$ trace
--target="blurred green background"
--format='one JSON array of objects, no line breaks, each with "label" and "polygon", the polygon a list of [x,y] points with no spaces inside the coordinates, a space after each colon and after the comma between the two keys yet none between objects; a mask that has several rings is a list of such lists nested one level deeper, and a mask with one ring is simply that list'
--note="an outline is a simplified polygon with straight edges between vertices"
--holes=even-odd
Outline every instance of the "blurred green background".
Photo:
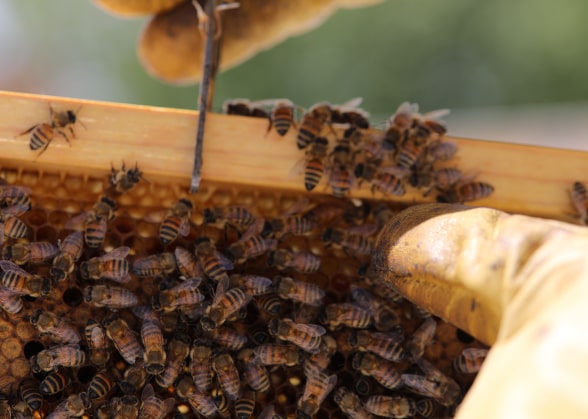
[{"label": "blurred green background", "polygon": [[[385,0],[382,4],[363,9],[339,11],[318,29],[287,41],[222,74],[218,81],[215,108],[220,109],[225,99],[232,98],[258,99],[285,97],[304,107],[323,100],[340,103],[357,96],[365,98],[362,107],[372,114],[374,122],[383,123],[402,101],[418,102],[423,111],[449,107],[453,114],[447,118],[451,134],[482,138],[588,149],[585,135],[588,112],[588,48],[584,42],[588,37],[588,4],[587,0],[500,0],[486,1],[464,0]],[[0,4],[0,89],[101,100],[194,109],[196,105],[197,87],[178,87],[166,85],[150,77],[141,66],[135,53],[137,38],[148,19],[121,19],[108,14],[87,0],[61,0],[41,1],[3,0]]]}]

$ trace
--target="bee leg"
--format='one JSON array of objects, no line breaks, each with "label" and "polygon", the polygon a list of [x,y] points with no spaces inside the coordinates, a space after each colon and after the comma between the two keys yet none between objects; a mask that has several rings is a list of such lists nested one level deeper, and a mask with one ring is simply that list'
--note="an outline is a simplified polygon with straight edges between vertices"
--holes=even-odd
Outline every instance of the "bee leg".
[{"label": "bee leg", "polygon": [[37,159],[46,151],[50,144],[52,140],[50,140],[42,147],[40,151],[35,158],[35,160]]},{"label": "bee leg", "polygon": [[267,136],[271,130],[273,126],[273,119],[270,117],[268,117],[269,123],[265,136],[266,138]]},{"label": "bee leg", "polygon": [[28,129],[16,135],[15,138],[29,133],[34,129],[40,125],[41,124],[37,124],[35,125],[34,125]]}]

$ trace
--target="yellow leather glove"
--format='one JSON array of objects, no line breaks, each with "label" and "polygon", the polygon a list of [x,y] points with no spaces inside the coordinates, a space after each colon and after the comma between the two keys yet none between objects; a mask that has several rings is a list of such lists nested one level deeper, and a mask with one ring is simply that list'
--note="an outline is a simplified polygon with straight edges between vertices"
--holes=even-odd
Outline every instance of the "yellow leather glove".
[{"label": "yellow leather glove", "polygon": [[458,411],[457,418],[588,418],[588,399],[585,394],[588,384],[588,228],[554,221],[509,214],[489,208],[471,208],[460,205],[429,204],[409,208],[396,216],[380,234],[374,264],[383,279],[412,301],[461,328],[492,347],[481,371]]}]

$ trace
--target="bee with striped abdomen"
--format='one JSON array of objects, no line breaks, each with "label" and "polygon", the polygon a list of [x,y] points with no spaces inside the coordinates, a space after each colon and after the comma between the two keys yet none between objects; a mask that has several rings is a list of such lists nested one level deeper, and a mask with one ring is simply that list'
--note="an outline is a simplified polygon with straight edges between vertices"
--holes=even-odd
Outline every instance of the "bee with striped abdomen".
[{"label": "bee with striped abdomen", "polygon": [[181,198],[176,204],[167,214],[160,226],[159,235],[160,240],[165,244],[169,244],[176,240],[179,236],[186,237],[190,232],[190,219],[193,208],[192,202],[185,198]]},{"label": "bee with striped abdomen", "polygon": [[85,352],[80,349],[78,345],[63,345],[40,351],[39,353],[30,358],[31,368],[34,372],[50,372],[61,366],[64,367],[79,367],[85,363]]},{"label": "bee with striped abdomen", "polygon": [[248,385],[256,392],[266,392],[270,387],[270,380],[268,371],[262,364],[258,362],[254,350],[249,348],[241,350],[238,354],[238,359],[241,365],[244,378]]},{"label": "bee with striped abdomen", "polygon": [[240,397],[241,393],[241,382],[237,368],[231,355],[227,353],[223,353],[213,357],[211,363],[212,369],[216,374],[219,384],[230,399],[234,401]]},{"label": "bee with striped abdomen", "polygon": [[205,297],[199,292],[198,288],[201,282],[201,278],[196,278],[182,282],[170,289],[165,289],[153,295],[152,300],[152,307],[157,311],[171,312],[184,306],[193,306],[203,301]]},{"label": "bee with striped abdomen", "polygon": [[35,264],[43,263],[52,259],[58,253],[58,248],[50,242],[44,241],[39,242],[19,243],[5,247],[3,250],[4,255],[18,265],[23,265],[28,263]]},{"label": "bee with striped abdomen", "polygon": [[39,386],[39,389],[43,395],[53,395],[58,393],[64,390],[68,386],[71,381],[69,377],[62,372],[56,371],[46,376],[41,382]]},{"label": "bee with striped abdomen", "polygon": [[55,280],[59,282],[65,279],[73,272],[75,265],[80,258],[83,250],[83,235],[81,231],[77,231],[68,235],[64,240],[59,243],[59,250],[52,263],[52,267],[50,270],[51,277]]},{"label": "bee with striped abdomen", "polygon": [[292,269],[299,272],[306,273],[311,273],[316,272],[320,269],[321,259],[320,257],[310,252],[302,251],[298,252],[286,249],[278,249],[271,253],[267,262],[269,266],[273,266],[280,270]]},{"label": "bee with striped abdomen", "polygon": [[130,190],[143,179],[143,174],[138,167],[138,164],[136,163],[134,168],[126,170],[124,161],[120,170],[116,170],[113,165],[111,168],[111,173],[109,177],[109,185],[116,193],[120,194],[126,192]]},{"label": "bee with striped abdomen", "polygon": [[372,324],[372,317],[371,312],[353,303],[334,303],[326,306],[325,311],[325,322],[331,330],[336,330],[344,326],[352,328],[366,328]]},{"label": "bee with striped abdomen", "polygon": [[88,319],[84,332],[89,351],[89,359],[91,363],[99,367],[103,367],[110,360],[110,345],[104,329],[101,324],[92,319]]},{"label": "bee with striped abdomen", "polygon": [[322,336],[327,332],[321,325],[295,323],[290,319],[286,318],[284,319],[272,319],[268,324],[268,329],[271,335],[275,336],[278,338],[292,343],[309,353],[315,353],[319,351]]},{"label": "bee with striped abdomen", "polygon": [[360,371],[363,375],[370,376],[387,389],[396,389],[402,384],[401,375],[398,370],[396,365],[373,354],[367,352],[365,353],[356,353],[352,360],[352,367],[356,370]]},{"label": "bee with striped abdomen", "polygon": [[211,365],[212,357],[212,348],[206,342],[199,340],[195,340],[190,351],[190,363],[189,365],[192,378],[197,389],[201,392],[208,392],[212,387],[212,380],[213,374]]},{"label": "bee with striped abdomen", "polygon": [[133,264],[133,273],[140,277],[165,277],[172,274],[176,269],[177,265],[175,255],[169,252],[160,253],[154,254],[135,260]]},{"label": "bee with striped abdomen", "polygon": [[268,366],[281,365],[291,367],[299,364],[302,358],[301,352],[295,345],[269,344],[264,344],[254,348],[253,350],[256,360],[262,365]]},{"label": "bee with striped abdomen", "polygon": [[49,336],[55,343],[62,344],[75,344],[80,342],[81,338],[76,328],[73,327],[64,317],[56,315],[43,309],[36,309],[31,318],[31,322],[41,334]]},{"label": "bee with striped abdomen", "polygon": [[306,381],[302,395],[298,400],[296,413],[298,417],[311,419],[315,415],[328,395],[335,387],[337,380],[337,374],[329,375],[315,368],[310,367],[306,364],[305,369]]},{"label": "bee with striped abdomen", "polygon": [[109,319],[105,322],[106,332],[107,336],[111,339],[116,349],[127,363],[134,365],[137,361],[137,359],[143,359],[144,355],[144,349],[139,342],[133,331],[129,326],[126,321],[120,318],[115,318],[113,319]]},{"label": "bee with striped abdomen", "polygon": [[347,415],[351,419],[371,419],[372,417],[370,413],[366,410],[358,396],[355,393],[344,387],[338,387],[334,393],[333,398],[334,402],[338,405],[342,412]]},{"label": "bee with striped abdomen", "polygon": [[4,260],[0,260],[0,268],[3,272],[0,278],[0,283],[1,285],[15,294],[22,295],[27,295],[34,298],[48,295],[51,290],[51,284],[49,279],[38,276],[29,273],[12,262]]},{"label": "bee with striped abdomen", "polygon": [[128,283],[131,279],[129,272],[129,262],[125,259],[131,249],[129,247],[123,246],[124,247],[119,247],[101,256],[92,258],[85,262],[81,263],[80,268],[81,276],[85,279],[97,280],[101,278],[106,278],[122,284]]},{"label": "bee with striped abdomen", "polygon": [[114,383],[113,379],[111,375],[105,371],[101,371],[94,375],[88,386],[87,393],[90,400],[93,401],[99,400],[105,398],[111,391],[114,387]]},{"label": "bee with striped abdomen", "polygon": [[136,295],[127,289],[122,287],[106,285],[92,285],[94,286],[89,286],[84,289],[84,301],[96,307],[107,307],[113,310],[131,307],[137,305],[138,299]]}]

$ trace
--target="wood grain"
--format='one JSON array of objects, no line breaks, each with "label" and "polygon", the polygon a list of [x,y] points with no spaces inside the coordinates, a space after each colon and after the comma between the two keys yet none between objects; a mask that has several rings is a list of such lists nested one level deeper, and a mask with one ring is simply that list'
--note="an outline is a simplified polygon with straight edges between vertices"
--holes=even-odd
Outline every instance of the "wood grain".
[{"label": "wood grain", "polygon": [[[174,182],[189,188],[193,161],[197,115],[195,111],[80,100],[0,91],[0,164],[4,167],[34,168],[46,171],[62,171],[104,176],[110,171],[111,163],[117,166],[123,161],[130,165],[137,162],[147,178],[159,181]],[[495,185],[495,193],[485,200],[475,201],[476,205],[495,207],[504,211],[572,221],[573,208],[569,199],[569,189],[575,180],[588,180],[588,152],[447,137],[459,145],[457,164],[461,171],[478,174],[478,179]],[[262,119],[210,114],[204,148],[203,181],[276,188],[306,194],[301,176],[291,176],[291,169],[303,155],[296,147],[296,133],[290,132],[284,139],[273,132],[266,135],[268,123]],[[35,124],[49,121],[49,103],[57,110],[80,109],[75,130],[77,138],[72,140],[70,145],[58,135],[43,155],[29,149],[29,136],[15,136]],[[403,198],[375,195],[366,186],[351,191],[350,197],[382,199],[408,203],[432,202],[433,198],[422,198],[420,191],[409,191]],[[320,185],[311,193],[328,194],[327,187]]]}]

